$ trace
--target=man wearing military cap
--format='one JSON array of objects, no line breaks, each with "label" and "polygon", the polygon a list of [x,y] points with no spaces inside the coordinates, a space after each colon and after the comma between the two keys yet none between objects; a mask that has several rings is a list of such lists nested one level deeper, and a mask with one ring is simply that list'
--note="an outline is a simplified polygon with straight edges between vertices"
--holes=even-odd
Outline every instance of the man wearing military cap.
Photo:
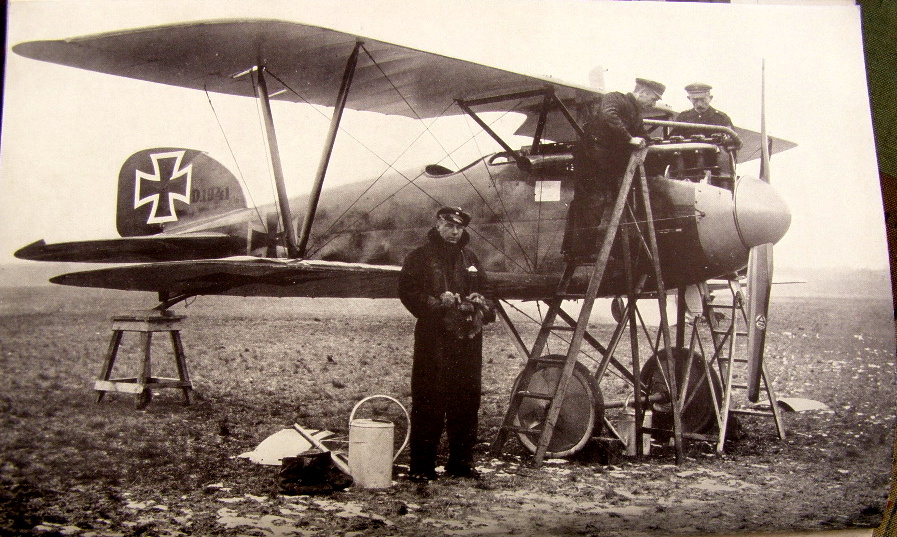
[{"label": "man wearing military cap", "polygon": [[464,211],[459,207],[443,207],[437,211],[437,218],[453,222],[465,228],[469,223],[471,218],[469,214]]},{"label": "man wearing military cap", "polygon": [[437,210],[435,226],[429,230],[425,244],[412,251],[405,260],[400,274],[398,294],[403,304],[416,318],[411,384],[412,398],[410,456],[410,478],[417,482],[424,482],[437,478],[436,467],[437,450],[443,429],[447,432],[449,451],[446,473],[456,477],[477,477],[473,456],[473,448],[476,443],[481,390],[482,348],[482,326],[495,320],[495,306],[489,295],[487,278],[475,253],[467,248],[470,237],[466,229],[472,216],[459,207],[447,207]]},{"label": "man wearing military cap", "polygon": [[[713,97],[710,91],[713,87],[707,84],[696,82],[685,87],[689,100],[692,104],[693,108],[682,112],[675,118],[675,121],[728,127],[733,129],[733,123],[727,114],[714,108],[710,104]],[[670,135],[687,136],[694,134],[712,134],[713,131],[705,131],[695,128],[680,127],[671,130]],[[741,139],[734,135],[732,142],[734,149],[740,149],[742,145]]]},{"label": "man wearing military cap", "polygon": [[645,146],[648,135],[642,119],[642,112],[654,106],[664,93],[665,87],[662,83],[643,78],[637,78],[633,91],[628,93],[610,92],[604,95],[595,115],[587,121],[583,128],[584,136],[574,149],[574,171],[576,178],[573,197],[568,214],[567,227],[563,243],[563,248],[566,258],[576,258],[593,255],[597,247],[597,233],[604,207],[608,202],[607,198],[615,194],[633,151]]}]

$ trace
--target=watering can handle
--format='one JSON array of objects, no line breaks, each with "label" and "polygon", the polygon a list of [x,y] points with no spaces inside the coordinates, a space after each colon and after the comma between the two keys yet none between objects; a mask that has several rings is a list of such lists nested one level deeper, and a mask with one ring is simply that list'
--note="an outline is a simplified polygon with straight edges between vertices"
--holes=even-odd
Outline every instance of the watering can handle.
[{"label": "watering can handle", "polygon": [[402,410],[404,412],[407,424],[405,438],[402,444],[393,457],[393,463],[396,460],[408,444],[410,436],[410,417],[405,407],[396,399],[387,395],[373,395],[364,398],[355,404],[350,414],[349,421],[351,426],[356,411],[362,404],[372,399],[379,398],[387,399],[398,405]]}]

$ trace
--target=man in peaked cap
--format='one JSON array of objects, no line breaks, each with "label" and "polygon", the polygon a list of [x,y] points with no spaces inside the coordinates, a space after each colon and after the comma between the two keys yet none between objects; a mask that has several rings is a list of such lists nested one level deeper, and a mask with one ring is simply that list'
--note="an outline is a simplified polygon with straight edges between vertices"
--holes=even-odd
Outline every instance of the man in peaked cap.
[{"label": "man in peaked cap", "polygon": [[465,229],[471,220],[471,215],[458,207],[441,207],[436,214],[436,225],[428,232],[426,243],[408,254],[400,273],[398,293],[402,303],[416,318],[411,384],[412,398],[409,478],[413,481],[422,483],[437,478],[436,467],[437,450],[443,429],[447,432],[449,451],[446,473],[456,477],[477,477],[473,456],[473,448],[476,443],[481,390],[482,348],[482,325],[495,320],[495,307],[489,293],[486,275],[477,257],[467,246],[470,237]]},{"label": "man in peaked cap", "polygon": [[603,96],[597,112],[584,126],[584,137],[573,150],[575,178],[574,195],[568,214],[567,225],[562,248],[567,259],[587,257],[594,255],[597,248],[598,228],[600,224],[604,206],[612,201],[629,161],[631,152],[645,146],[648,135],[641,114],[654,106],[664,93],[665,87],[662,83],[643,78],[636,78],[634,90],[628,93],[610,92]]},{"label": "man in peaked cap", "polygon": [[[682,112],[675,118],[675,121],[728,127],[733,129],[733,123],[727,114],[710,106],[713,97],[711,93],[712,85],[697,82],[684,86],[689,98],[693,108]],[[680,127],[672,130],[670,135],[688,136],[694,134],[711,134],[713,131],[701,131],[701,129]],[[739,149],[743,142],[735,135],[732,140],[732,145],[735,149]]]},{"label": "man in peaked cap", "polygon": [[459,207],[446,207],[448,206],[440,208],[437,212],[437,218],[453,222],[465,228],[470,222],[471,216]]}]

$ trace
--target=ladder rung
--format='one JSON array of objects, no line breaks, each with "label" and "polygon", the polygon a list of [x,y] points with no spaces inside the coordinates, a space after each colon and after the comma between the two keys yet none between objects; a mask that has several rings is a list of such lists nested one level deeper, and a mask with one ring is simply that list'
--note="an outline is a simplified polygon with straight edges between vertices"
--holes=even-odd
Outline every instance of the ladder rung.
[{"label": "ladder rung", "polygon": [[770,411],[764,411],[745,409],[730,409],[729,413],[745,415],[768,416],[766,417],[774,416],[774,413]]},{"label": "ladder rung", "polygon": [[576,328],[568,325],[554,325],[547,327],[547,328],[554,331],[572,331]]},{"label": "ladder rung", "polygon": [[562,364],[566,361],[564,359],[560,359],[547,356],[543,356],[541,357],[535,357],[530,359],[529,362],[539,362],[557,364]]},{"label": "ladder rung", "polygon": [[542,434],[542,429],[535,429],[527,427],[521,426],[505,426],[502,428],[510,432],[519,433],[538,435]]},{"label": "ladder rung", "polygon": [[[724,329],[715,329],[711,330],[714,334],[723,335],[730,333],[731,326]],[[735,331],[735,335],[743,337],[748,335],[746,331]]]},{"label": "ladder rung", "polygon": [[748,386],[747,385],[737,384],[732,384],[731,387],[735,389],[747,389]]},{"label": "ladder rung", "polygon": [[534,399],[551,400],[554,398],[553,394],[541,393],[535,392],[531,392],[524,390],[516,392],[517,397],[522,397]]}]

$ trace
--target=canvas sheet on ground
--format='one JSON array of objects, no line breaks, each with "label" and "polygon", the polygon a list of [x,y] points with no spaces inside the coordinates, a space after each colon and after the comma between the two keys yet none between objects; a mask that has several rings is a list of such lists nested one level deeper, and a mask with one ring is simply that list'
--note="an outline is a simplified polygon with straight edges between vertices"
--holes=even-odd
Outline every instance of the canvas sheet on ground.
[{"label": "canvas sheet on ground", "polygon": [[[866,82],[859,9],[848,2],[811,6],[668,2],[509,1],[446,2],[312,2],[38,0],[9,2],[0,175],[0,480],[0,528],[15,535],[51,530],[72,535],[117,535],[139,530],[179,535],[253,531],[265,534],[642,535],[832,531],[865,536],[881,522],[888,494],[895,421],[895,338],[886,234]],[[393,486],[383,494],[352,488],[324,497],[278,495],[276,470],[236,457],[293,423],[345,434],[351,405],[368,395],[384,392],[408,403],[414,320],[393,295],[402,254],[421,241],[431,222],[400,225],[462,193],[476,208],[470,245],[510,295],[547,286],[549,260],[558,258],[571,185],[546,174],[570,172],[561,150],[551,156],[531,147],[542,93],[492,107],[478,116],[510,146],[502,148],[455,100],[548,87],[575,112],[581,96],[631,91],[638,76],[666,84],[656,117],[671,117],[692,107],[685,87],[696,82],[712,85],[712,106],[726,113],[746,139],[766,131],[775,141],[767,170],[758,158],[738,158],[737,176],[765,177],[786,205],[791,224],[776,245],[764,356],[768,384],[780,398],[784,439],[769,416],[740,415],[720,455],[713,442],[689,441],[678,466],[669,442],[656,438],[645,458],[588,449],[533,470],[528,448],[512,438],[502,456],[488,454],[523,362],[517,344],[499,323],[486,328],[477,461],[482,480],[440,479],[424,491],[407,481],[407,456],[398,458]],[[182,334],[195,394],[191,406],[181,406],[177,394],[159,393],[139,412],[126,394],[110,394],[96,405],[93,384],[109,344],[111,315],[156,306],[158,282],[174,282],[189,299],[171,307],[184,320]],[[309,261],[289,264],[275,177],[281,175],[287,196],[303,200],[289,222],[297,238],[326,143],[343,71],[342,43],[365,42],[326,170],[318,219],[310,228]],[[184,154],[230,178],[229,190],[199,181],[179,195],[179,175],[152,191],[160,169],[129,177],[125,196],[119,178],[130,156]],[[25,261],[12,255],[24,247],[54,254],[85,240],[72,261],[147,257],[148,267]],[[270,115],[260,108],[248,75],[230,67],[259,60],[238,53],[270,49]],[[127,45],[130,30],[173,25],[167,41],[141,42],[141,51],[99,47],[99,40],[64,41],[99,34]],[[505,307],[525,343],[534,340],[544,305],[512,299]],[[319,27],[339,32],[294,69],[274,67]],[[606,340],[616,326],[609,297],[598,299],[589,325]],[[63,281],[141,291],[50,285],[50,276],[99,268],[110,271]],[[120,239],[122,207],[149,215],[138,233]],[[745,256],[751,246],[740,228],[702,251],[733,241]],[[545,126],[546,145],[576,133],[556,130],[557,106]],[[599,385],[606,401],[614,400],[621,378],[612,374]],[[661,321],[652,296],[643,313],[649,331]],[[610,425],[622,423],[624,412],[610,404],[605,413]],[[167,349],[160,347],[152,366],[165,373]],[[750,410],[770,411],[765,394],[756,404],[737,399]],[[534,207],[512,216],[514,195]],[[397,199],[378,199],[383,184],[395,186]],[[703,199],[697,194],[689,216],[700,221]],[[711,188],[697,176],[687,183],[697,192]],[[126,335],[122,355],[140,350]],[[521,154],[538,164],[514,169]],[[129,356],[119,366],[137,367],[139,359]],[[364,215],[350,210],[355,202],[366,203]],[[246,39],[234,40],[226,29],[237,28]],[[655,186],[673,173],[658,169]]]}]

